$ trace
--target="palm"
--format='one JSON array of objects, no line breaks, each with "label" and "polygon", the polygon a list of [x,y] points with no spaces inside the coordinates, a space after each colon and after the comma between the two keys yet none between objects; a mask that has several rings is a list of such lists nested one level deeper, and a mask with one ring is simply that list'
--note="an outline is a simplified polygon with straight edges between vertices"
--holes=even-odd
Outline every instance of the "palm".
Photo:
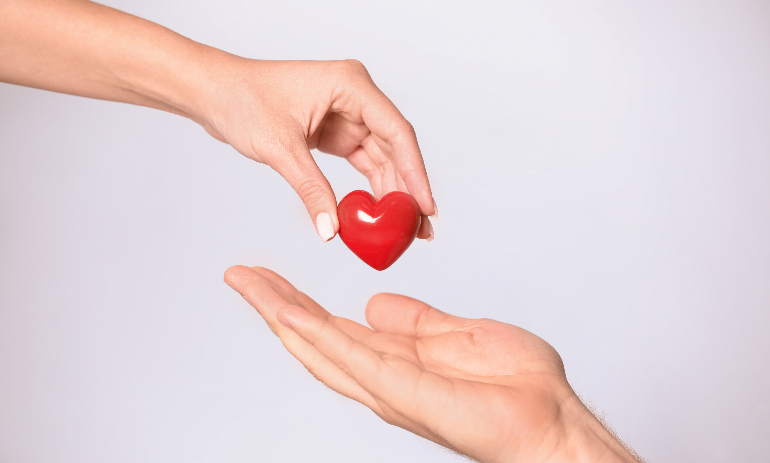
[{"label": "palm", "polygon": [[[558,421],[558,405],[550,391],[566,384],[562,362],[555,350],[543,340],[523,329],[491,320],[470,320],[445,314],[419,301],[404,296],[381,294],[371,300],[367,309],[367,319],[375,330],[365,341],[372,348],[383,353],[400,356],[425,370],[446,379],[451,387],[422,387],[417,384],[402,384],[404,388],[414,388],[414,402],[423,401],[424,396],[432,396],[419,420],[424,425],[433,422],[440,424],[435,427],[428,425],[424,436],[441,444],[486,461],[496,460],[503,454],[527,452],[518,446],[530,437],[539,435],[544,428],[551,427]],[[409,416],[401,416],[386,405],[383,418],[414,432],[420,431],[408,425]],[[462,444],[472,433],[474,449],[468,449]],[[341,326],[353,322],[340,321]],[[515,430],[516,435],[510,435],[509,430]]]},{"label": "palm", "polygon": [[[518,327],[486,319],[472,320],[449,315],[411,298],[389,294],[376,295],[368,304],[366,315],[373,330],[350,320],[333,316],[278,275],[266,269],[233,267],[224,278],[257,309],[290,352],[302,362],[314,376],[333,389],[366,405],[384,420],[445,446],[483,461],[511,461],[554,452],[560,439],[559,404],[571,395],[560,358],[554,349],[540,338]],[[289,322],[292,329],[280,324],[279,319]],[[300,323],[298,316],[306,318],[309,324]]]}]

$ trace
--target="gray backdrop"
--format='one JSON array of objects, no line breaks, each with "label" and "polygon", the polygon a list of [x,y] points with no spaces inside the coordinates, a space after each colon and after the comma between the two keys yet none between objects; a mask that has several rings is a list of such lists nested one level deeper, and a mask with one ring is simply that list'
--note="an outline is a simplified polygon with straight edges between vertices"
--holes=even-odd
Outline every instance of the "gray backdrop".
[{"label": "gray backdrop", "polygon": [[[323,245],[296,195],[274,171],[244,158],[188,120],[157,111],[0,84],[0,459],[4,462],[451,462],[459,457],[377,419],[371,412],[321,386],[287,353],[253,310],[221,281],[224,270],[232,264],[264,265],[279,272],[336,314],[362,321],[366,299],[381,290],[406,294],[466,317],[490,317],[521,326],[546,339],[561,353],[574,388],[604,412],[619,434],[651,461],[761,461],[770,453],[770,309],[770,5],[767,1],[510,2],[308,2],[110,0],[106,3],[155,21],[202,42],[248,57],[283,59],[359,58],[416,128],[441,213],[434,243],[418,242],[390,269],[380,274],[363,265],[338,239]],[[344,160],[317,155],[338,196],[368,185]]]}]

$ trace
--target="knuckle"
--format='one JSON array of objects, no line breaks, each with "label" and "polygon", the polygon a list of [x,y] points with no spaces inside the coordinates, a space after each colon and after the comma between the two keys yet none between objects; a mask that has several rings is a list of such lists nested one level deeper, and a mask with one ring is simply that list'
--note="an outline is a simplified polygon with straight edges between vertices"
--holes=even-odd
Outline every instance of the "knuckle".
[{"label": "knuckle", "polygon": [[321,382],[323,382],[323,380],[321,374],[316,367],[306,367],[307,371],[317,380]]},{"label": "knuckle", "polygon": [[309,207],[314,207],[320,205],[323,201],[326,194],[326,189],[318,180],[309,180],[300,184],[297,190],[297,192],[304,204],[305,204]]},{"label": "knuckle", "polygon": [[416,137],[416,132],[414,126],[405,118],[404,118],[402,123],[401,124],[400,131],[409,136],[417,138]]},{"label": "knuckle", "polygon": [[377,173],[381,175],[387,173],[393,169],[393,165],[391,159],[385,156],[379,157],[374,157],[371,162],[374,164],[373,173]]},{"label": "knuckle", "polygon": [[388,424],[396,426],[402,424],[403,420],[400,415],[395,412],[391,407],[386,404],[382,403],[377,403],[380,407],[380,412],[376,414],[384,421]]},{"label": "knuckle", "polygon": [[383,412],[380,416],[381,419],[386,423],[393,426],[395,426],[400,422],[391,413]]},{"label": "knuckle", "polygon": [[390,135],[386,139],[386,141],[392,148],[394,145],[399,146],[406,146],[411,145],[417,141],[417,135],[414,126],[406,119],[402,115],[400,120],[396,120],[392,123]]},{"label": "knuckle", "polygon": [[364,74],[368,75],[368,71],[365,66],[362,62],[356,59],[347,59],[343,60],[343,64],[348,71],[354,74]]},{"label": "knuckle", "polygon": [[364,176],[371,180],[375,178],[382,173],[380,169],[379,169],[375,166],[371,166],[364,168],[362,174],[363,172]]}]

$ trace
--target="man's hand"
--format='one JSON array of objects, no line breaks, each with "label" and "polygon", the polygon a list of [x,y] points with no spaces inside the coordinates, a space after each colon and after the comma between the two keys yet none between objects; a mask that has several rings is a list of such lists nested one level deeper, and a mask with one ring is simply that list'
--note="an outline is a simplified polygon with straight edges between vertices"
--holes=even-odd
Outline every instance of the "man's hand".
[{"label": "man's hand", "polygon": [[363,65],[355,60],[324,62],[297,61],[291,62],[248,60],[193,41],[151,22],[87,0],[0,0],[0,81],[65,93],[148,106],[188,117],[203,126],[212,136],[235,147],[241,154],[272,167],[287,180],[303,201],[322,239],[329,241],[339,230],[334,193],[309,152],[314,149],[344,157],[368,178],[376,197],[397,189],[409,193],[416,199],[424,216],[418,237],[430,238],[434,235],[428,217],[437,214],[415,131],[390,100],[376,87]]},{"label": "man's hand", "polygon": [[487,319],[466,319],[447,314],[409,297],[383,293],[372,298],[366,307],[366,317],[373,330],[345,318],[335,317],[278,275],[268,269],[237,266],[226,271],[225,281],[255,307],[284,345],[316,378],[334,390],[365,405],[385,421],[482,462],[512,462],[637,461],[596,419],[584,406],[568,384],[560,356],[547,342],[521,328]]}]

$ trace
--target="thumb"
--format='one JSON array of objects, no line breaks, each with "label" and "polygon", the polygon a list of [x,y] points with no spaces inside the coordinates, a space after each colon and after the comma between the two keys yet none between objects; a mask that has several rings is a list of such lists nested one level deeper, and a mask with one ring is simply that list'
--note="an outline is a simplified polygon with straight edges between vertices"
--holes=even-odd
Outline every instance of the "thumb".
[{"label": "thumb", "polygon": [[335,236],[339,228],[337,214],[336,199],[330,184],[317,165],[304,140],[293,145],[293,149],[286,149],[284,153],[271,160],[270,166],[282,176],[291,186],[299,196],[306,208],[315,226],[317,232],[323,241],[329,241]]}]

